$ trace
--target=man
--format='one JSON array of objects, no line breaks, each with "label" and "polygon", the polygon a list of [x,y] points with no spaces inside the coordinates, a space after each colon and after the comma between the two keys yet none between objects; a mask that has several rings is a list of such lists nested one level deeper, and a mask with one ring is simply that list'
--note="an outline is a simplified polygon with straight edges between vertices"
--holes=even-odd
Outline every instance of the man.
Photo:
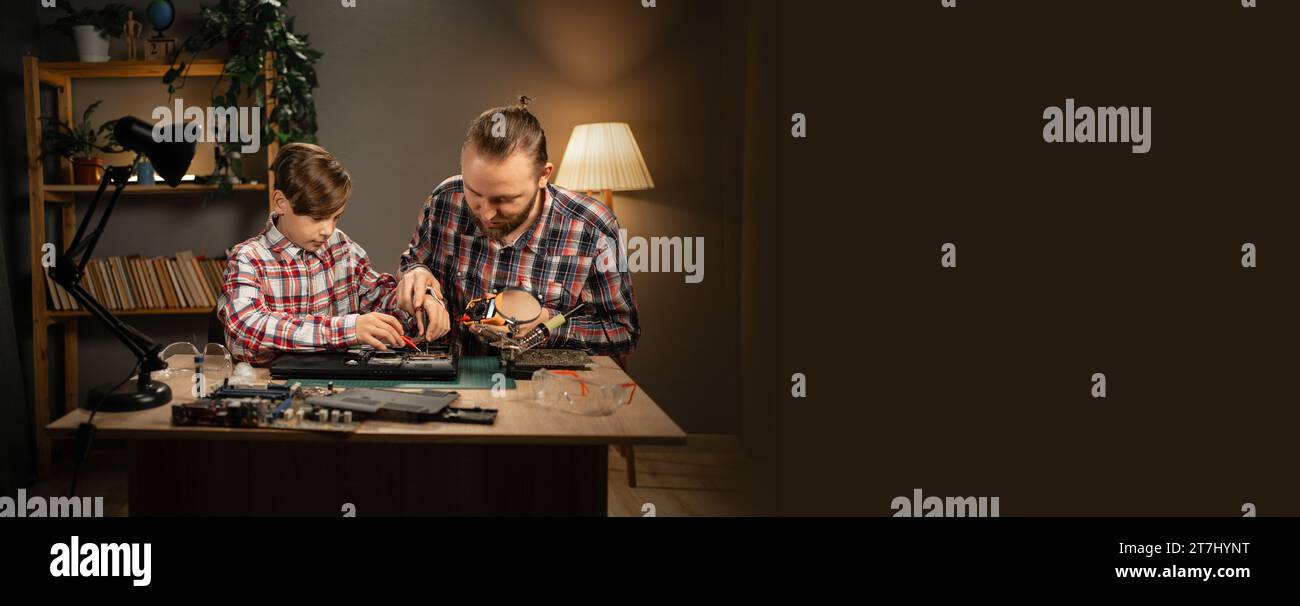
[{"label": "man", "polygon": [[[444,180],[430,195],[422,208],[419,226],[401,259],[397,306],[411,314],[416,309],[436,311],[415,314],[420,332],[430,341],[450,332],[458,339],[463,329],[450,318],[459,317],[469,300],[509,287],[520,287],[534,293],[543,305],[542,316],[519,329],[522,335],[553,316],[585,303],[584,309],[568,319],[541,347],[582,349],[620,358],[635,346],[640,332],[630,275],[618,268],[619,225],[610,210],[591,198],[550,184],[554,165],[548,161],[545,133],[537,119],[527,110],[528,98],[522,96],[518,105],[488,109],[471,122],[461,153],[461,174]],[[444,305],[426,305],[428,296]]]}]

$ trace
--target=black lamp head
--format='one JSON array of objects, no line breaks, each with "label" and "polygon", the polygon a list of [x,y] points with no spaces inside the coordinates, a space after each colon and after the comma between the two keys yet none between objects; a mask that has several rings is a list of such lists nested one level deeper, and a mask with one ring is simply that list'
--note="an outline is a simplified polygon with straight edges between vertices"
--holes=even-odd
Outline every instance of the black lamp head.
[{"label": "black lamp head", "polygon": [[196,142],[186,142],[182,132],[184,126],[178,123],[162,126],[163,141],[154,135],[154,126],[134,117],[127,116],[118,120],[114,128],[114,138],[125,149],[142,154],[149,159],[158,175],[171,187],[177,187],[186,173],[195,154]]}]

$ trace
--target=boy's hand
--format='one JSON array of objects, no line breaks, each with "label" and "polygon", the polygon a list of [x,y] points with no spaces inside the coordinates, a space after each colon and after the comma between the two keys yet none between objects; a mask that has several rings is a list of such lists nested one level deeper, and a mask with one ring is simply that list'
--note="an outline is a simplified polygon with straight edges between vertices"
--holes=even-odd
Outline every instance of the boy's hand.
[{"label": "boy's hand", "polygon": [[387,351],[387,344],[397,347],[403,345],[402,337],[404,330],[400,322],[392,316],[377,312],[371,312],[358,317],[356,321],[356,332],[358,341],[362,344],[368,344],[380,351]]}]

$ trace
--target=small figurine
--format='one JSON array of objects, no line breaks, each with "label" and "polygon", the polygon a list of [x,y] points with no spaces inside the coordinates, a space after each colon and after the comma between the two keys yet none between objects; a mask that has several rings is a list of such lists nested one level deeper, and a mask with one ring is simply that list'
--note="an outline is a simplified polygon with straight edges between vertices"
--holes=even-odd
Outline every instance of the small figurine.
[{"label": "small figurine", "polygon": [[123,36],[126,42],[127,48],[127,60],[132,61],[143,60],[143,48],[139,47],[138,39],[142,32],[143,26],[141,22],[134,20],[134,11],[128,10],[128,18],[123,29]]}]

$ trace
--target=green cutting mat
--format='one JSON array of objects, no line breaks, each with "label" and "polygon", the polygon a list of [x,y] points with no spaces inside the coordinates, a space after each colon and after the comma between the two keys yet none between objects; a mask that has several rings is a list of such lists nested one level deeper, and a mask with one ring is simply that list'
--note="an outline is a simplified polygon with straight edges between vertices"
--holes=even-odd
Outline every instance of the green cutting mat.
[{"label": "green cutting mat", "polygon": [[[493,387],[493,375],[497,373],[505,374],[498,356],[468,356],[460,358],[459,377],[453,380],[434,380],[414,381],[402,379],[332,379],[333,384],[338,387],[360,387],[409,388],[413,389],[426,388],[489,389]],[[332,381],[327,379],[309,379],[306,378],[286,381],[292,383],[300,383],[304,386],[324,386]],[[505,388],[516,389],[516,383],[514,379],[506,376]]]}]

